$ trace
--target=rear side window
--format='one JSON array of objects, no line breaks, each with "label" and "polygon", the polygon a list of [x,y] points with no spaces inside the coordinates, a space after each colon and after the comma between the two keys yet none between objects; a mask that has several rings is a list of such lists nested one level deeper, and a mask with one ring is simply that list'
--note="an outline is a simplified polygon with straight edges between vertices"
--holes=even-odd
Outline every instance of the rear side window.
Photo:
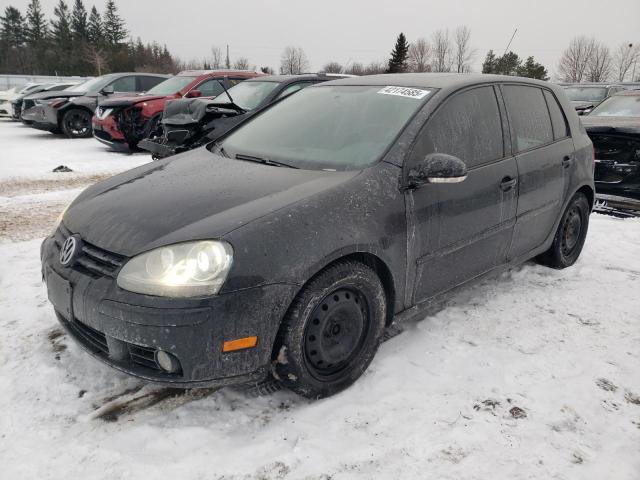
[{"label": "rear side window", "polygon": [[552,124],[554,139],[560,139],[569,136],[566,120],[561,108],[553,94],[545,89],[544,94],[548,106]]},{"label": "rear side window", "polygon": [[115,92],[133,92],[137,91],[136,86],[136,77],[132,76],[126,76],[128,77],[123,77],[116,80],[109,85],[112,86]]},{"label": "rear side window", "polygon": [[513,148],[518,152],[530,149],[552,142],[553,138],[551,121],[548,108],[541,89],[536,87],[520,85],[504,85],[503,91],[511,126]]},{"label": "rear side window", "polygon": [[412,162],[420,161],[426,155],[430,153],[444,153],[458,157],[471,167],[502,158],[504,155],[502,125],[497,101],[493,87],[487,86],[465,91],[457,94],[445,102],[428,121],[420,134],[412,155]]},{"label": "rear side window", "polygon": [[138,90],[146,92],[160,83],[166,80],[166,78],[147,76],[139,76],[138,78],[139,86]]}]

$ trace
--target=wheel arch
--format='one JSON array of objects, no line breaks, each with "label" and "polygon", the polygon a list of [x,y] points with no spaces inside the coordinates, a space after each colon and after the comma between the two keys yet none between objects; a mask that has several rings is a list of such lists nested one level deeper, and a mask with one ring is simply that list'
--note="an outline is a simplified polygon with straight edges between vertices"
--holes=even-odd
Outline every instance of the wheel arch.
[{"label": "wheel arch", "polygon": [[587,198],[589,202],[590,208],[592,210],[593,210],[595,199],[595,193],[592,187],[588,185],[584,185],[579,188],[578,188],[574,194],[571,198],[577,193],[583,193]]},{"label": "wheel arch", "polygon": [[62,129],[62,121],[64,116],[68,111],[73,110],[83,110],[89,113],[93,118],[94,112],[90,109],[81,105],[71,104],[62,108],[58,110],[57,114],[57,118],[58,128]]}]

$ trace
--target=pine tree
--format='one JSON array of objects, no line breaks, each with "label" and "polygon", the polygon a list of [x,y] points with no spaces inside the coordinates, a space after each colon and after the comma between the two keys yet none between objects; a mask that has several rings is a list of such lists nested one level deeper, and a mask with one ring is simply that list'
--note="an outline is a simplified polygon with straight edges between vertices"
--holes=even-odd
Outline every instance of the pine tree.
[{"label": "pine tree", "polygon": [[404,34],[401,32],[397,38],[396,43],[391,55],[388,66],[388,73],[401,73],[407,71],[407,61],[409,45]]},{"label": "pine tree", "polygon": [[88,22],[87,27],[87,35],[89,42],[95,46],[100,46],[103,41],[103,29],[101,16],[95,6],[93,6],[90,13]]},{"label": "pine tree", "polygon": [[41,42],[45,40],[48,34],[48,27],[45,15],[42,11],[40,0],[31,0],[27,10],[26,19],[27,23],[26,32],[27,41],[33,46],[37,48]]},{"label": "pine tree", "polygon": [[73,63],[71,59],[72,43],[72,36],[69,19],[69,9],[64,0],[60,0],[54,9],[55,19],[51,21],[51,36],[53,51],[55,62],[55,72],[59,74],[71,74],[73,69]]},{"label": "pine tree", "polygon": [[497,73],[496,70],[497,61],[496,56],[493,50],[489,50],[486,56],[482,66],[482,73],[487,74],[492,74]]},{"label": "pine tree", "polygon": [[75,0],[75,1],[71,17],[71,30],[75,40],[86,40],[88,36],[87,12],[82,0]]},{"label": "pine tree", "polygon": [[112,47],[118,47],[127,37],[128,33],[125,27],[125,23],[118,13],[116,4],[114,0],[108,0],[105,9],[103,24],[103,35],[108,45]]},{"label": "pine tree", "polygon": [[23,46],[26,40],[26,30],[25,19],[19,10],[11,6],[5,8],[4,16],[0,17],[0,39],[10,48],[19,48]]},{"label": "pine tree", "polygon": [[532,78],[541,80],[545,80],[545,81],[549,79],[547,70],[542,64],[535,62],[534,57],[530,55],[527,59],[524,64],[517,68],[517,75],[524,77]]}]

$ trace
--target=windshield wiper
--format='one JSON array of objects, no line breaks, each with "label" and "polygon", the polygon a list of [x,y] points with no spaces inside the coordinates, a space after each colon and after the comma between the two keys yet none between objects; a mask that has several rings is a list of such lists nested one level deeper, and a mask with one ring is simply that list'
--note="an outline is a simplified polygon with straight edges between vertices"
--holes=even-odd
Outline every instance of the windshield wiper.
[{"label": "windshield wiper", "polygon": [[263,164],[272,166],[283,167],[298,169],[298,167],[288,164],[281,162],[276,161],[269,159],[248,155],[241,154],[236,154],[235,157],[238,160],[249,161]]}]

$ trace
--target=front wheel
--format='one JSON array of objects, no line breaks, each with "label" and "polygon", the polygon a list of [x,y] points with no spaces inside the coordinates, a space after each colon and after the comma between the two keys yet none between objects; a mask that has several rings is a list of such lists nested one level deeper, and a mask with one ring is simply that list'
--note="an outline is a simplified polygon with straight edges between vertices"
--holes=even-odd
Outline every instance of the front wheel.
[{"label": "front wheel", "polygon": [[89,138],[92,134],[92,129],[91,124],[92,114],[86,110],[82,109],[71,109],[64,113],[61,124],[62,129],[65,135],[70,138]]},{"label": "front wheel", "polygon": [[577,193],[568,204],[557,229],[552,245],[549,250],[537,257],[538,262],[551,268],[562,269],[573,265],[577,260],[585,243],[589,222],[590,208],[589,201],[583,193]]},{"label": "front wheel", "polygon": [[379,346],[384,328],[387,308],[385,292],[380,280],[374,270],[362,263],[351,261],[341,261],[329,267],[311,280],[299,293],[286,315],[278,337],[274,354],[274,374],[286,387],[307,398],[323,398],[334,394],[348,387],[360,377],[372,360]]}]

